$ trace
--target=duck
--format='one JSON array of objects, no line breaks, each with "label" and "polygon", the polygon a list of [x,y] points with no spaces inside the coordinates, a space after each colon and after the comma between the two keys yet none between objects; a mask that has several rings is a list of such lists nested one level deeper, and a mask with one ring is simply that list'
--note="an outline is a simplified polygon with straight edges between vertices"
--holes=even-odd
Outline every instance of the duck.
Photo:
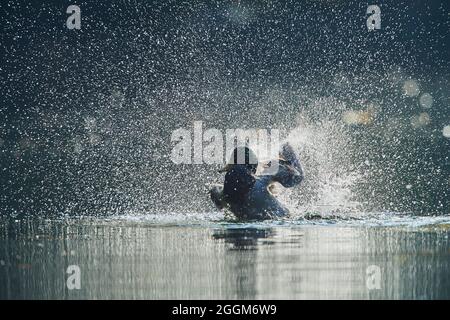
[{"label": "duck", "polygon": [[[259,164],[255,153],[247,146],[239,146],[234,149],[226,166],[218,171],[225,174],[223,185],[213,185],[209,192],[210,197],[215,206],[220,210],[225,210],[231,212],[238,220],[266,220],[289,215],[289,211],[287,207],[277,199],[273,191],[274,185],[278,183],[286,188],[290,188],[300,185],[304,178],[304,172],[297,154],[289,143],[282,144],[282,146],[277,159],[264,163],[261,173],[257,174]],[[245,155],[244,159],[238,159],[238,155]]]}]

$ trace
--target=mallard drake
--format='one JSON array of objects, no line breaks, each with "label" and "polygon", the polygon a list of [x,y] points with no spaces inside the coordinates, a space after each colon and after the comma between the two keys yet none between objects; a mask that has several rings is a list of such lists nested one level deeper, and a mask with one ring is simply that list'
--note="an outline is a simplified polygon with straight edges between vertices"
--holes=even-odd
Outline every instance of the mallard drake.
[{"label": "mallard drake", "polygon": [[[285,187],[289,188],[300,184],[304,177],[302,168],[299,159],[291,146],[287,143],[283,145],[278,157],[278,168],[272,173],[268,173],[273,161],[265,164],[261,174],[256,175],[258,164],[257,157],[251,149],[247,147],[238,147],[234,149],[229,162],[220,172],[226,172],[223,186],[221,185],[215,185],[210,190],[210,196],[217,208],[229,210],[239,219],[243,219],[258,220],[284,216],[289,213],[288,209],[279,201],[275,197],[271,190],[271,186],[275,183],[279,183]],[[245,161],[238,161],[238,155],[245,155]]]}]

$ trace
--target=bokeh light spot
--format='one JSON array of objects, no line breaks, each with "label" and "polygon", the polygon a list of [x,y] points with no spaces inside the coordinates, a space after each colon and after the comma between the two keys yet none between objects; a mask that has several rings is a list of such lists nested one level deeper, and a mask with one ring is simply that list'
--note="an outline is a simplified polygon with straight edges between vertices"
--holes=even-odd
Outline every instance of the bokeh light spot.
[{"label": "bokeh light spot", "polygon": [[404,82],[403,87],[404,94],[411,97],[417,96],[420,92],[419,86],[416,80],[408,80]]},{"label": "bokeh light spot", "polygon": [[419,100],[420,104],[423,108],[430,108],[432,106],[433,102],[433,98],[429,93],[425,93],[421,95]]},{"label": "bokeh light spot", "polygon": [[444,127],[442,132],[443,132],[444,137],[449,138],[450,138],[450,125],[448,125]]}]

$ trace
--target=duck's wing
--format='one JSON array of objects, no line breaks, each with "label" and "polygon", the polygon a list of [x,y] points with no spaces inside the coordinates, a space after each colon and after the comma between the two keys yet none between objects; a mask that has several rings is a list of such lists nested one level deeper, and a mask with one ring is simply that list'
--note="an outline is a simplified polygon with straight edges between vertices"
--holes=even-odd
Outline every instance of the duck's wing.
[{"label": "duck's wing", "polygon": [[[261,179],[261,183],[265,184],[268,189],[272,183],[277,182],[286,187],[292,187],[296,185],[300,184],[304,177],[304,173],[298,157],[292,147],[287,143],[282,146],[279,154],[279,158],[271,161],[268,165],[268,167],[263,170],[259,178]],[[277,166],[275,171],[272,167],[275,162]]]},{"label": "duck's wing", "polygon": [[218,209],[222,209],[226,207],[226,203],[224,199],[223,192],[223,187],[217,184],[215,185],[214,185],[210,188],[209,193],[211,199],[215,205]]},{"label": "duck's wing", "polygon": [[293,167],[303,176],[303,169],[302,167],[298,156],[292,147],[289,143],[285,143],[281,148],[280,154],[280,158],[284,159],[287,163]]}]

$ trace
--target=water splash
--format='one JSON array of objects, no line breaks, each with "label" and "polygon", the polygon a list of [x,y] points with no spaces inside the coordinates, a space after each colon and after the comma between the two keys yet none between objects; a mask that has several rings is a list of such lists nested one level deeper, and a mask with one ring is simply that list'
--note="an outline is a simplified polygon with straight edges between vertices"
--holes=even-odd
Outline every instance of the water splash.
[{"label": "water splash", "polygon": [[[313,212],[373,212],[387,210],[425,214],[449,213],[449,185],[448,130],[449,108],[448,51],[443,40],[448,30],[442,26],[449,16],[444,6],[426,8],[424,4],[405,5],[400,1],[388,3],[394,23],[390,29],[368,34],[360,14],[365,12],[359,2],[337,3],[328,1],[272,3],[201,3],[156,1],[91,2],[83,5],[83,26],[81,32],[70,32],[65,28],[60,5],[11,0],[1,13],[7,23],[1,37],[5,56],[1,71],[2,91],[5,101],[1,105],[0,141],[1,183],[0,205],[5,214],[18,215],[107,215],[140,212],[164,214],[172,212],[209,212],[214,209],[208,198],[208,183],[221,182],[223,178],[212,165],[176,166],[170,161],[170,132],[179,127],[190,127],[193,121],[203,121],[205,125],[223,130],[229,128],[275,128],[283,130],[301,155],[307,174],[305,184],[296,190],[287,190],[280,195],[298,216]],[[416,35],[408,29],[413,18],[427,31]]]},{"label": "water splash", "polygon": [[[287,140],[299,153],[305,172],[305,180],[300,188],[287,191],[288,199],[284,199],[289,205],[291,211],[298,215],[316,213],[324,215],[340,212],[347,215],[361,210],[361,205],[356,199],[354,187],[364,176],[354,168],[352,137],[339,116],[346,106],[332,98],[316,100],[312,106],[305,106],[303,111],[298,116],[298,126],[289,132]],[[324,115],[315,120],[307,110],[312,110],[316,113]]]}]

